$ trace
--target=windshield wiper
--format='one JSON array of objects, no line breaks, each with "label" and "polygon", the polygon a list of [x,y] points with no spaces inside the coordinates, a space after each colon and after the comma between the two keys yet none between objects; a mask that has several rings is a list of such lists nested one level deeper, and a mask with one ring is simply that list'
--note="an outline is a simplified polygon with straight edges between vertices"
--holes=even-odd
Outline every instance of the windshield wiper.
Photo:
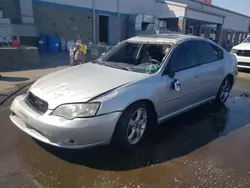
[{"label": "windshield wiper", "polygon": [[122,70],[133,71],[131,69],[125,66],[118,64],[111,64],[103,62],[103,64],[110,67],[122,69]]},{"label": "windshield wiper", "polygon": [[97,64],[101,64],[101,60],[100,62],[97,58],[96,60],[93,60],[92,63]]}]

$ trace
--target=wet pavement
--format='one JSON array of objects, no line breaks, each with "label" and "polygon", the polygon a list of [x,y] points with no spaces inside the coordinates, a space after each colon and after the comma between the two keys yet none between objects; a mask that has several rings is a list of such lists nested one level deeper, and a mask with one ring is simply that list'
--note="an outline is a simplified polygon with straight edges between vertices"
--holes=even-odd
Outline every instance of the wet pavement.
[{"label": "wet pavement", "polygon": [[[235,87],[227,103],[223,106],[217,106],[209,104],[203,106],[169,121],[155,128],[145,141],[137,150],[129,151],[119,149],[112,146],[106,146],[84,150],[76,150],[76,151],[54,148],[41,143],[35,140],[23,133],[11,123],[9,119],[9,106],[14,96],[5,102],[0,109],[0,188],[31,188],[35,187],[42,188],[121,188],[165,188],[169,187],[174,188],[212,188],[250,187],[250,123],[250,94],[250,74],[241,73],[238,79]],[[27,88],[20,91],[18,94],[25,92]]]}]

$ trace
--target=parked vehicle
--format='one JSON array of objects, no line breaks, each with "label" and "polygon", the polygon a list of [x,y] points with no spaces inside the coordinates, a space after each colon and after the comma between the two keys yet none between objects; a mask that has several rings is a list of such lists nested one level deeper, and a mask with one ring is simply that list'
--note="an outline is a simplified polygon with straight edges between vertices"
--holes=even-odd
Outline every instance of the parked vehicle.
[{"label": "parked vehicle", "polygon": [[75,67],[68,68],[48,75],[36,81],[26,94],[16,97],[11,106],[11,113],[10,118],[15,125],[31,136],[45,143],[58,147],[75,149],[107,144],[113,141],[129,148],[134,147],[143,139],[148,128],[203,104],[212,101],[219,104],[225,103],[233,86],[237,73],[236,58],[212,41],[204,38],[175,34],[166,34],[131,38],[120,43],[97,60]]},{"label": "parked vehicle", "polygon": [[248,36],[244,41],[236,46],[233,47],[231,51],[231,53],[235,54],[237,59],[237,66],[240,68],[245,68],[249,69],[250,67],[250,36]]}]

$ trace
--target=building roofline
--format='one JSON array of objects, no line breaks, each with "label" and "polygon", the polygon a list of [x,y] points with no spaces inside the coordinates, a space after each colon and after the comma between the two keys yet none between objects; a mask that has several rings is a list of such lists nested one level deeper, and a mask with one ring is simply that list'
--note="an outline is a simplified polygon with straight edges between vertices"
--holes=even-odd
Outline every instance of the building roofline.
[{"label": "building roofline", "polygon": [[219,9],[225,11],[229,12],[242,16],[250,19],[250,16],[242,14],[238,12],[227,9],[214,5],[202,2],[198,0],[189,0],[197,3],[198,3],[202,5],[208,6]]},{"label": "building roofline", "polygon": [[[246,18],[250,19],[250,16],[242,14],[241,13],[230,10],[214,5],[202,2],[198,0],[189,0],[191,1],[199,4],[203,6],[205,6],[203,5],[218,9],[225,11],[230,12],[237,15],[242,16]],[[170,1],[168,0],[156,0],[156,2],[161,3],[166,3],[174,5],[181,7],[185,7],[189,8],[189,6],[187,4],[183,3],[172,2],[171,0]],[[196,10],[198,9],[194,9],[192,10]]]},{"label": "building roofline", "polygon": [[160,0],[156,0],[156,2],[161,3],[166,3],[171,5],[175,5],[176,6],[185,8],[188,7],[187,4],[179,3],[171,1],[166,0],[163,2]]}]

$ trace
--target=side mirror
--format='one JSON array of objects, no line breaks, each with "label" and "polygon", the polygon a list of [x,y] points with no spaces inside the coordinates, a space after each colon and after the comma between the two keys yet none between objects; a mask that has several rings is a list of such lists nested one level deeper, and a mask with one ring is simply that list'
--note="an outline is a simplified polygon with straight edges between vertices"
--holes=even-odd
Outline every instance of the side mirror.
[{"label": "side mirror", "polygon": [[173,78],[175,76],[175,72],[170,72],[168,73],[169,77]]},{"label": "side mirror", "polygon": [[162,75],[167,75],[172,78],[175,76],[175,72],[173,72],[167,67],[164,71]]}]

